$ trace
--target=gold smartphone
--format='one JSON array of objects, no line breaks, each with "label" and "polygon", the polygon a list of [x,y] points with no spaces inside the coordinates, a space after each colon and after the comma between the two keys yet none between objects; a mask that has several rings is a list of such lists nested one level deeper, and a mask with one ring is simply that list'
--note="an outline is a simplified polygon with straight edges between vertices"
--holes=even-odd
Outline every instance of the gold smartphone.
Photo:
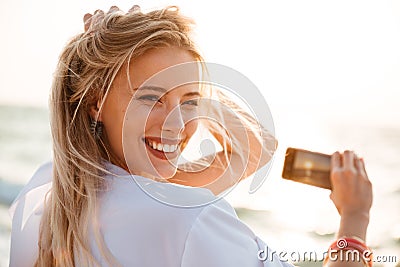
[{"label": "gold smartphone", "polygon": [[331,155],[324,154],[296,148],[288,148],[286,152],[284,165],[283,170],[282,177],[286,179],[302,183],[327,189],[331,189],[330,174],[330,169]]}]

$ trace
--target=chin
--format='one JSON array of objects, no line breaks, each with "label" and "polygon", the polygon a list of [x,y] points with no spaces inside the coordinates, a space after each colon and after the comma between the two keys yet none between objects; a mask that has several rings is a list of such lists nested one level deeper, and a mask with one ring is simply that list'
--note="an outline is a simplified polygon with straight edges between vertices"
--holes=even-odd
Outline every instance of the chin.
[{"label": "chin", "polygon": [[176,174],[177,170],[176,168],[163,168],[161,169],[157,169],[157,171],[156,176],[160,178],[161,179],[169,179],[173,177]]}]

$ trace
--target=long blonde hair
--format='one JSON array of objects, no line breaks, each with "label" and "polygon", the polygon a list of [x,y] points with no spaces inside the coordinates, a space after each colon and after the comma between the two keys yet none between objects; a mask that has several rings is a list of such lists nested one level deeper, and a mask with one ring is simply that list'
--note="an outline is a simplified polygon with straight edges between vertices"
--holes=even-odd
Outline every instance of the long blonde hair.
[{"label": "long blonde hair", "polygon": [[[185,49],[192,53],[195,59],[201,61],[201,57],[190,38],[191,20],[181,15],[177,7],[168,7],[164,9],[143,13],[138,9],[128,13],[120,11],[109,12],[96,24],[92,24],[88,31],[74,37],[62,51],[55,74],[50,99],[51,129],[53,141],[53,179],[51,191],[47,198],[40,228],[39,245],[39,253],[35,266],[74,266],[77,261],[89,266],[97,264],[90,251],[87,229],[91,218],[95,215],[98,191],[103,189],[105,183],[101,176],[104,172],[103,160],[117,161],[109,151],[106,134],[97,139],[90,130],[91,120],[89,109],[105,97],[115,77],[125,62],[138,57],[150,49],[162,47],[175,46]],[[102,241],[96,234],[96,242],[101,245]]]}]

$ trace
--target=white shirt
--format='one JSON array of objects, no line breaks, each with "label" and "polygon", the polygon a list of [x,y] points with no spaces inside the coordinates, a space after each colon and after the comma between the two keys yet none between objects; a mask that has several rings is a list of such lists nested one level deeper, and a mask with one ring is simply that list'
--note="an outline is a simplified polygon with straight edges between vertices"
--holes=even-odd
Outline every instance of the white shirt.
[{"label": "white shirt", "polygon": [[[218,199],[207,189],[195,188],[157,182],[140,176],[132,176],[119,167],[108,163],[106,168],[116,175],[107,175],[108,188],[99,195],[99,209],[98,216],[92,219],[88,232],[90,237],[92,253],[102,266],[109,266],[102,256],[92,234],[94,230],[93,225],[98,224],[106,246],[122,266],[153,266],[210,267],[228,266],[232,267],[281,266],[292,266],[285,262],[281,262],[276,256],[259,259],[267,245],[250,230],[237,216],[233,208],[223,199]],[[41,166],[21,192],[9,210],[13,219],[12,226],[10,267],[33,266],[37,256],[39,227],[45,195],[51,187],[52,163]],[[82,266],[78,261],[75,266]]]}]

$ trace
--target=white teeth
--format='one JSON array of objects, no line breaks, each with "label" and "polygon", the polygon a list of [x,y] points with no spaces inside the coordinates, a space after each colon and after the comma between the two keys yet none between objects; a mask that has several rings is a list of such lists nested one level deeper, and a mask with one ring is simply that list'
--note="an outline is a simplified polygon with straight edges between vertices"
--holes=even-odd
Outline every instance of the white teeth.
[{"label": "white teeth", "polygon": [[163,149],[162,150],[163,146],[161,143],[158,143],[157,146],[157,150],[158,150],[162,151]]},{"label": "white teeth", "polygon": [[170,146],[167,144],[163,146],[162,150],[165,152],[170,152]]},{"label": "white teeth", "polygon": [[154,149],[168,153],[170,153],[176,151],[178,147],[178,145],[174,145],[164,144],[158,143],[154,141],[151,141],[147,140],[147,144]]}]

